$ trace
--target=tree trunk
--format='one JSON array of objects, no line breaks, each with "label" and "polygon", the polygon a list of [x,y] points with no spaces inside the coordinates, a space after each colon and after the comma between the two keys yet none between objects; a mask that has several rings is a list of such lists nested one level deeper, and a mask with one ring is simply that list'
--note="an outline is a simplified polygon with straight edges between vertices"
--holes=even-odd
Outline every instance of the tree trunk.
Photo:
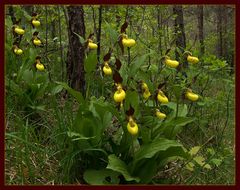
[{"label": "tree trunk", "polygon": [[222,8],[222,16],[223,14],[222,20],[222,24],[223,40],[223,49],[222,47],[223,51],[223,56],[227,61],[228,59],[228,40],[227,36],[228,20],[228,13],[227,8],[228,7],[224,6]]},{"label": "tree trunk", "polygon": [[158,5],[157,12],[157,24],[158,22],[157,27],[158,38],[159,40],[158,47],[158,51],[162,57],[162,14],[160,10],[160,8]]},{"label": "tree trunk", "polygon": [[100,5],[99,10],[99,21],[98,25],[97,38],[98,47],[97,50],[97,57],[98,63],[100,66],[100,55],[101,51],[100,53],[101,38],[101,34],[102,20],[102,5]]},{"label": "tree trunk", "polygon": [[77,35],[74,32],[85,38],[85,32],[84,15],[84,11],[82,6],[68,6],[67,8],[68,22],[68,29],[69,45],[67,55],[67,72],[68,82],[71,87],[82,92],[84,95],[85,89],[84,91],[85,87],[84,66],[84,44],[81,44],[79,39]]},{"label": "tree trunk", "polygon": [[200,55],[203,55],[205,50],[204,43],[203,27],[203,5],[198,5],[198,36],[200,44]]},{"label": "tree trunk", "polygon": [[24,5],[23,7],[26,12],[30,15],[32,15],[33,11],[33,5]]},{"label": "tree trunk", "polygon": [[[177,16],[176,17],[174,24],[175,34],[176,43],[176,47],[179,48],[182,53],[183,53],[186,47],[186,40],[184,26],[183,14],[182,5],[174,5],[173,8],[173,14]],[[178,51],[175,51],[176,58],[178,61],[180,56]]]},{"label": "tree trunk", "polygon": [[[51,27],[50,31],[51,29],[51,38],[53,39],[57,36],[56,32],[57,34],[56,29],[56,22],[54,18],[51,22],[50,29]],[[59,26],[60,28],[60,25]]]},{"label": "tree trunk", "polygon": [[222,22],[223,21],[222,16],[222,6],[218,6],[216,10],[217,22],[217,27],[218,43],[217,48],[218,56],[221,58],[223,55],[223,37]]}]

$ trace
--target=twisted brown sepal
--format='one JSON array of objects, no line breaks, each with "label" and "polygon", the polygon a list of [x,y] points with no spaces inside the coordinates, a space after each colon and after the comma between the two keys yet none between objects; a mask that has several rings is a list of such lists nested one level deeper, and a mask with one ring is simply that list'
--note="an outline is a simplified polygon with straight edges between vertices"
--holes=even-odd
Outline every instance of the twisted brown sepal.
[{"label": "twisted brown sepal", "polygon": [[111,52],[110,52],[106,54],[103,58],[104,61],[109,61],[111,56]]},{"label": "twisted brown sepal", "polygon": [[116,61],[115,63],[117,71],[118,70],[119,71],[121,67],[121,65],[122,65],[120,60],[119,59],[115,57]]},{"label": "twisted brown sepal", "polygon": [[117,83],[122,83],[123,80],[118,71],[115,71],[113,75],[113,79],[115,82],[115,83],[119,84]]},{"label": "twisted brown sepal", "polygon": [[39,32],[37,31],[36,30],[33,34],[33,36],[38,36]]},{"label": "twisted brown sepal", "polygon": [[122,43],[122,40],[123,38],[121,34],[118,39],[118,43],[122,52],[123,55],[124,53],[124,47]]},{"label": "twisted brown sepal", "polygon": [[166,55],[170,52],[171,48],[170,48],[166,50],[165,55]]},{"label": "twisted brown sepal", "polygon": [[128,110],[126,111],[126,115],[130,116],[134,115],[134,111],[135,111],[133,107],[132,107],[130,103],[130,106]]},{"label": "twisted brown sepal", "polygon": [[126,33],[126,29],[128,26],[128,22],[125,22],[121,27],[121,33]]},{"label": "twisted brown sepal", "polygon": [[32,15],[32,17],[36,17],[38,14],[35,12],[33,12]]},{"label": "twisted brown sepal", "polygon": [[16,20],[17,21],[13,24],[18,25],[19,25],[21,21],[21,17],[20,19]]},{"label": "twisted brown sepal", "polygon": [[165,82],[161,83],[158,85],[158,90],[159,90],[167,83]]},{"label": "twisted brown sepal", "polygon": [[92,41],[94,34],[95,33],[91,33],[88,37],[88,39],[91,39]]},{"label": "twisted brown sepal", "polygon": [[35,60],[39,60],[40,62],[41,56],[36,56]]}]

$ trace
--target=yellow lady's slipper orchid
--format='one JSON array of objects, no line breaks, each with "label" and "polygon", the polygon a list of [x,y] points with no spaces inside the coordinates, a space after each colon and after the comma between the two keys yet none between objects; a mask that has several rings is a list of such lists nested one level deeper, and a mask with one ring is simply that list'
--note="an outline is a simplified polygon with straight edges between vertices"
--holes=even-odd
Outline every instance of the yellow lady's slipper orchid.
[{"label": "yellow lady's slipper orchid", "polygon": [[104,63],[103,71],[105,75],[112,75],[112,71],[111,66],[110,68],[107,62]]},{"label": "yellow lady's slipper orchid", "polygon": [[164,104],[167,104],[168,103],[168,99],[165,95],[160,89],[157,96],[158,101]]},{"label": "yellow lady's slipper orchid", "polygon": [[36,27],[40,26],[40,24],[41,24],[39,20],[33,19],[32,22],[33,26]]},{"label": "yellow lady's slipper orchid", "polygon": [[178,61],[169,59],[166,59],[165,62],[166,65],[172,68],[174,68],[178,67],[179,63]]},{"label": "yellow lady's slipper orchid", "polygon": [[195,64],[199,62],[199,59],[196,57],[188,55],[187,60],[189,63]]},{"label": "yellow lady's slipper orchid", "polygon": [[141,86],[142,90],[148,90],[148,87],[146,83],[144,82],[143,81]]},{"label": "yellow lady's slipper orchid", "polygon": [[137,42],[133,39],[131,39],[123,38],[122,41],[123,46],[127,47],[131,47],[135,45],[136,43]]},{"label": "yellow lady's slipper orchid", "polygon": [[42,71],[44,70],[44,65],[40,63],[37,63],[36,66],[37,70]]},{"label": "yellow lady's slipper orchid", "polygon": [[18,27],[17,26],[14,30],[14,32],[20,35],[23,35],[25,32],[26,31]]},{"label": "yellow lady's slipper orchid", "polygon": [[99,46],[95,43],[92,43],[94,42],[90,39],[88,39],[88,48],[91,49],[97,49],[98,47]]},{"label": "yellow lady's slipper orchid", "polygon": [[20,55],[23,53],[23,50],[19,48],[15,48],[14,51],[15,54]]},{"label": "yellow lady's slipper orchid", "polygon": [[115,102],[120,103],[125,99],[126,95],[125,91],[123,90],[121,84],[118,84],[117,86],[117,90],[114,94],[114,98],[113,96]]},{"label": "yellow lady's slipper orchid", "polygon": [[40,40],[36,38],[36,39],[33,40],[34,45],[39,46],[42,44],[41,40]]},{"label": "yellow lady's slipper orchid", "polygon": [[156,110],[156,115],[159,119],[163,119],[166,118],[166,114],[165,114],[161,112],[157,109]]},{"label": "yellow lady's slipper orchid", "polygon": [[127,129],[130,134],[132,135],[136,135],[138,132],[138,126],[136,122],[132,119],[132,118],[131,116],[127,125]]},{"label": "yellow lady's slipper orchid", "polygon": [[151,95],[150,91],[148,89],[144,91],[143,96],[146,101]]},{"label": "yellow lady's slipper orchid", "polygon": [[185,97],[191,101],[197,101],[199,98],[200,97],[196,94],[190,91],[187,91],[185,95]]}]

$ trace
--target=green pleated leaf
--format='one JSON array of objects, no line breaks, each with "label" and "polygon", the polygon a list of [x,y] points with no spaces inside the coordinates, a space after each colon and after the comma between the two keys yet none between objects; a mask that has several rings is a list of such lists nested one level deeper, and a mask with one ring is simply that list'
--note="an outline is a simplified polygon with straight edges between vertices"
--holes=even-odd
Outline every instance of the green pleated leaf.
[{"label": "green pleated leaf", "polygon": [[90,52],[84,62],[84,70],[88,73],[92,72],[96,70],[97,61],[97,57],[96,52]]},{"label": "green pleated leaf", "polygon": [[124,105],[125,110],[128,110],[130,108],[130,104],[134,110],[134,114],[137,115],[139,110],[139,97],[137,92],[136,91],[132,91],[128,90],[126,93],[125,106]]},{"label": "green pleated leaf", "polygon": [[93,170],[89,169],[84,172],[84,179],[88,184],[93,185],[99,185],[114,184],[118,184],[120,180],[119,180],[118,176],[120,175],[119,173],[112,170],[107,169],[99,170]]},{"label": "green pleated leaf", "polygon": [[132,63],[131,64],[130,69],[130,73],[133,75],[131,76],[135,76],[136,73],[141,66],[144,65],[145,62],[149,55],[153,54],[152,53],[148,53],[148,54],[143,55],[139,57]]},{"label": "green pleated leaf", "polygon": [[55,82],[59,85],[60,85],[65,89],[75,98],[76,98],[77,102],[81,104],[85,103],[84,102],[84,99],[81,93],[80,92],[75,90],[70,87],[65,83],[61,82]]},{"label": "green pleated leaf", "polygon": [[182,151],[174,156],[181,156],[185,154],[184,150],[183,149],[182,145],[174,140],[170,140],[163,138],[158,138],[160,139],[156,139],[152,142],[148,144],[144,145],[135,153],[134,160],[135,161],[147,158],[151,158],[159,152],[161,151],[165,151],[170,148],[177,147],[178,147],[183,150]]},{"label": "green pleated leaf", "polygon": [[108,160],[109,158],[109,162],[107,168],[120,173],[123,175],[126,181],[133,181],[133,180],[137,182],[138,182],[141,180],[137,177],[135,177],[131,176],[129,172],[126,164],[116,156],[112,154],[113,155],[109,155]]}]

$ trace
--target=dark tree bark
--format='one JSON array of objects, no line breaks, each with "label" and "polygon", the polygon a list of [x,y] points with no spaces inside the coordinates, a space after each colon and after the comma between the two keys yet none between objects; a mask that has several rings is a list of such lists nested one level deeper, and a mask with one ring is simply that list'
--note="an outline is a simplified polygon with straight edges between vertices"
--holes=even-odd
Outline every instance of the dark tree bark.
[{"label": "dark tree bark", "polygon": [[[232,68],[234,68],[234,52],[233,48],[230,47],[233,46],[233,43],[231,46],[231,40],[230,42],[228,38],[229,26],[230,28],[229,22],[231,22],[232,21],[228,19],[229,17],[228,7],[223,5],[222,6],[218,6],[216,9],[217,25],[217,32],[218,38],[217,51],[218,57],[221,58],[225,60],[230,64]],[[230,18],[232,18],[231,15]],[[232,71],[231,74],[233,73]],[[233,69],[231,70],[233,71]]]},{"label": "dark tree bark", "polygon": [[227,36],[228,22],[228,14],[227,7],[225,6],[222,7],[222,13],[223,15],[222,20],[222,24],[223,40],[222,44],[223,42],[223,57],[226,59],[228,59],[228,40]]},{"label": "dark tree bark", "polygon": [[160,52],[161,57],[162,55],[162,14],[160,10],[160,8],[158,5],[157,12],[157,24],[158,22],[157,27],[158,32],[157,30],[159,42],[158,45],[158,52]]},{"label": "dark tree bark", "polygon": [[30,15],[32,15],[33,11],[33,5],[24,5],[23,7],[26,12]]},{"label": "dark tree bark", "polygon": [[85,89],[84,64],[84,44],[81,44],[79,39],[77,35],[74,32],[85,38],[85,32],[84,15],[84,11],[82,6],[68,6],[67,8],[68,22],[68,29],[69,45],[67,55],[67,72],[68,82],[71,87],[82,92],[84,95]]},{"label": "dark tree bark", "polygon": [[[179,48],[181,52],[185,52],[184,51],[186,47],[186,40],[184,26],[183,14],[182,5],[174,5],[173,8],[173,14],[177,16],[176,17],[174,24],[176,43],[176,47]],[[175,51],[176,58],[178,61],[180,56],[178,51]]]},{"label": "dark tree bark", "polygon": [[[51,38],[53,39],[57,36],[56,27],[56,20],[55,19],[51,21],[50,29],[51,33]],[[60,28],[60,25],[59,26]]]},{"label": "dark tree bark", "polygon": [[198,36],[200,44],[200,55],[203,55],[205,50],[204,43],[203,24],[203,5],[198,5]]},{"label": "dark tree bark", "polygon": [[97,38],[98,47],[97,50],[97,57],[98,63],[100,66],[100,52],[101,38],[101,31],[102,17],[102,7],[100,4],[99,11],[99,21],[98,25]]},{"label": "dark tree bark", "polygon": [[[60,25],[61,27],[61,21],[60,10],[60,6],[57,7],[58,13],[58,33],[59,39],[60,45],[59,43],[60,47],[61,63],[62,80],[63,81],[65,76],[64,69],[65,71],[64,67],[65,67],[64,63],[63,59],[64,60],[63,56],[63,52],[62,37],[62,33]],[[55,31],[56,29],[55,20],[51,21],[54,23],[53,27]],[[53,36],[55,34],[52,34],[52,37],[53,38],[56,36]]]},{"label": "dark tree bark", "polygon": [[164,26],[164,36],[163,40],[164,38],[164,44],[166,50],[168,47],[169,41],[170,43],[169,32],[169,23],[168,20]]},{"label": "dark tree bark", "polygon": [[223,55],[223,31],[222,24],[223,26],[222,22],[223,22],[222,6],[218,6],[216,10],[217,22],[217,26],[218,42],[217,48],[218,56],[221,58]]}]

